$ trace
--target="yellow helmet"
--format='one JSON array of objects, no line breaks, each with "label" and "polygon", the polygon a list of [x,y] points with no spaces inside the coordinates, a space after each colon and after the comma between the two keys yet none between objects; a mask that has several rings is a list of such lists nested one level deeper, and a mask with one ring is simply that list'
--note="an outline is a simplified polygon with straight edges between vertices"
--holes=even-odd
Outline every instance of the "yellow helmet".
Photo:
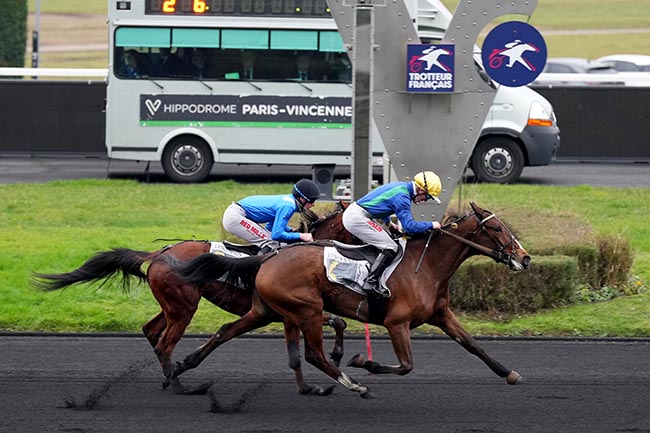
[{"label": "yellow helmet", "polygon": [[433,199],[436,203],[440,203],[440,200],[436,197],[441,193],[442,187],[441,182],[439,177],[432,171],[424,171],[416,174],[413,178],[415,184],[427,193],[428,198]]}]

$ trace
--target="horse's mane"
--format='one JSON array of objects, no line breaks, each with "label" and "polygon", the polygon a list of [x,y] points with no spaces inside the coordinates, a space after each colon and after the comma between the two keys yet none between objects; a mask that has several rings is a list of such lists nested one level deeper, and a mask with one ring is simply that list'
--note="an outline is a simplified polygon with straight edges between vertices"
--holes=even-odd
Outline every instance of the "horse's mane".
[{"label": "horse's mane", "polygon": [[465,213],[467,214],[459,215],[452,215],[448,216],[443,220],[442,224],[443,228],[450,226],[450,225],[458,223],[468,218],[471,214],[472,213]]},{"label": "horse's mane", "polygon": [[345,210],[343,203],[339,199],[335,210],[321,217],[312,211],[308,209],[303,209],[300,215],[301,215],[302,222],[300,228],[300,232],[313,232],[317,227],[339,214]]}]

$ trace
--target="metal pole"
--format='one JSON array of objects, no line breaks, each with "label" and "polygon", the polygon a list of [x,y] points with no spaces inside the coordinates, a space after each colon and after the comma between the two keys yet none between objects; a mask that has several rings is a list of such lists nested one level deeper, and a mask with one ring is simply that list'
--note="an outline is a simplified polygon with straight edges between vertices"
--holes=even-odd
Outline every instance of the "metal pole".
[{"label": "metal pole", "polygon": [[[32,32],[32,68],[38,68],[39,64],[39,44],[40,22],[40,0],[36,0],[35,13],[34,29]],[[32,78],[37,78],[36,76]]]},{"label": "metal pole", "polygon": [[372,52],[374,44],[373,23],[374,10],[372,5],[362,4],[357,4],[355,11],[355,33],[353,51],[355,57],[354,66],[353,89],[354,93],[353,106],[353,125],[354,133],[352,155],[353,160],[351,172],[352,178],[352,198],[355,200],[365,195],[369,190],[370,186],[372,165],[371,160],[370,129],[371,106],[370,99],[372,60]]}]

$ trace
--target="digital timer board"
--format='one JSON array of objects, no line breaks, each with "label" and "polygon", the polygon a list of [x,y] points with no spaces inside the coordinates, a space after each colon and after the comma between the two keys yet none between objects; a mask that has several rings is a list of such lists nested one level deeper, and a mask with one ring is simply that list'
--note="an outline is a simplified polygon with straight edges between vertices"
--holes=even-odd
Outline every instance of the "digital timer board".
[{"label": "digital timer board", "polygon": [[331,12],[325,0],[145,0],[145,14],[149,15],[192,16],[266,16],[289,17],[314,17],[331,18]]}]

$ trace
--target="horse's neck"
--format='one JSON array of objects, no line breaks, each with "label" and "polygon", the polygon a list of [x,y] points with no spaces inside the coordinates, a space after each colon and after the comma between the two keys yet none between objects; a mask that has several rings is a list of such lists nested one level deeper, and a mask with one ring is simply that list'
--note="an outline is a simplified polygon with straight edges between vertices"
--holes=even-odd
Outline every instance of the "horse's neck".
[{"label": "horse's neck", "polygon": [[317,225],[312,234],[314,239],[325,240],[335,240],[346,243],[353,243],[353,236],[344,228],[342,221],[342,212],[338,212],[327,217]]},{"label": "horse's neck", "polygon": [[[450,278],[458,269],[463,262],[476,253],[465,244],[442,233],[438,233],[429,246],[432,251],[428,256],[429,260],[429,265],[445,273],[445,278]],[[466,239],[470,236],[466,234],[461,236]]]}]

